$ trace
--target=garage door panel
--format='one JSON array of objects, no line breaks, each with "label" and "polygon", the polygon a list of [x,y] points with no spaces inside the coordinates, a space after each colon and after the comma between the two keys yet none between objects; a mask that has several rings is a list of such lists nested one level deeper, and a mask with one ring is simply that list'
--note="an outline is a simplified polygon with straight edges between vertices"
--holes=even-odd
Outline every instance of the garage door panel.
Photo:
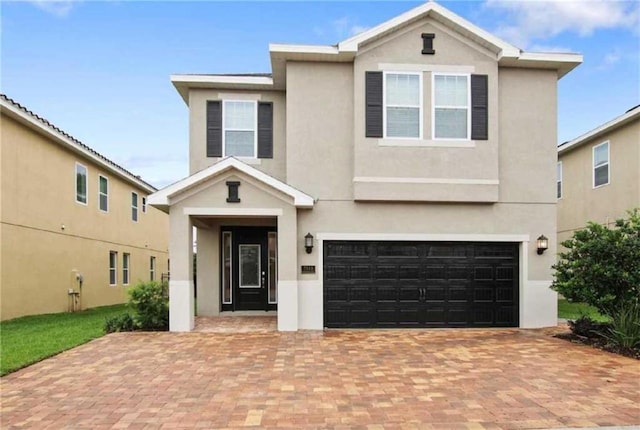
[{"label": "garage door panel", "polygon": [[464,327],[518,326],[518,245],[513,243],[405,242],[388,242],[360,241],[344,242],[332,241],[324,243],[324,281],[325,325],[331,327]]}]

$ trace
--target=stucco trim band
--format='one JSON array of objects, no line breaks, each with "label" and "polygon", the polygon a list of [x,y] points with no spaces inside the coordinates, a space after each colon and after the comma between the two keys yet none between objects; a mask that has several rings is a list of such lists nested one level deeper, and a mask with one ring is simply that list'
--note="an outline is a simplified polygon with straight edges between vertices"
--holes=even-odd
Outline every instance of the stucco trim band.
[{"label": "stucco trim band", "polygon": [[184,215],[201,216],[257,216],[261,217],[266,216],[272,216],[274,217],[283,215],[283,210],[276,208],[231,208],[209,207],[188,207],[183,209]]}]

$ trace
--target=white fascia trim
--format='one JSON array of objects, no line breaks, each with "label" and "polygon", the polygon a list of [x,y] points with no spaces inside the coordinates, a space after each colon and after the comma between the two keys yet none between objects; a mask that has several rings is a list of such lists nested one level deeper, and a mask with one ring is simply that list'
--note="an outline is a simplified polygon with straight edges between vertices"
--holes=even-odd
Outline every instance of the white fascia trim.
[{"label": "white fascia trim", "polygon": [[149,193],[153,193],[156,189],[144,183],[134,176],[129,174],[106,162],[100,157],[84,148],[77,143],[55,130],[51,128],[21,109],[0,98],[0,106],[13,116],[19,118],[19,120],[35,130],[42,132],[48,137],[67,147],[73,151],[81,155],[87,159],[130,183]]},{"label": "white fascia trim", "polygon": [[499,180],[495,179],[474,179],[452,178],[426,178],[404,177],[354,177],[352,182],[375,183],[395,183],[418,184],[443,184],[466,185],[499,185]]},{"label": "white fascia trim", "polygon": [[281,192],[294,198],[294,206],[302,208],[312,208],[314,204],[314,199],[310,196],[268,175],[263,172],[240,161],[233,157],[227,157],[215,164],[175,183],[155,193],[148,196],[148,203],[155,206],[167,206],[171,197],[192,187],[228,169],[233,168],[259,181],[264,183]]},{"label": "white fascia trim", "polygon": [[241,216],[245,217],[250,216],[257,216],[261,217],[266,216],[270,216],[275,217],[283,215],[283,210],[278,208],[231,208],[209,207],[187,207],[182,210],[185,215],[202,216]]},{"label": "white fascia trim", "polygon": [[581,54],[573,53],[555,53],[533,52],[521,52],[518,56],[518,60],[529,61],[556,62],[565,63],[580,63],[583,61],[583,57]]},{"label": "white fascia trim", "polygon": [[236,84],[273,86],[273,80],[271,77],[255,76],[222,76],[200,75],[171,75],[170,78],[171,82],[175,84]]},{"label": "white fascia trim", "polygon": [[516,57],[520,54],[520,50],[516,47],[494,36],[471,23],[434,2],[430,1],[417,7],[360,34],[345,40],[338,44],[339,51],[350,51],[357,52],[359,45],[374,37],[391,30],[421,16],[430,13],[434,13],[449,21],[467,31],[474,34],[500,49],[502,51],[501,56],[512,57]]},{"label": "white fascia trim", "polygon": [[340,233],[320,232],[315,235],[320,240],[341,240],[388,241],[431,241],[435,242],[439,241],[464,242],[528,242],[531,236],[527,234],[410,234],[368,233]]},{"label": "white fascia trim", "polygon": [[600,135],[610,131],[627,123],[637,118],[640,118],[640,106],[588,132],[568,142],[558,146],[558,155],[562,154]]},{"label": "white fascia trim", "polygon": [[338,55],[339,51],[337,47],[329,45],[307,45],[285,44],[269,44],[269,53],[299,53],[322,54],[331,54]]}]

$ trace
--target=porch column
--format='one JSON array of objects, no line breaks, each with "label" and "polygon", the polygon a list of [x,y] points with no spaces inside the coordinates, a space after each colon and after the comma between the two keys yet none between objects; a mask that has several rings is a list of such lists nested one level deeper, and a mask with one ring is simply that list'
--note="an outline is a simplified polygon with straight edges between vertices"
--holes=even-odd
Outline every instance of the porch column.
[{"label": "porch column", "polygon": [[208,229],[198,228],[197,233],[197,314],[200,316],[218,316],[220,311],[220,307],[219,262],[219,234],[217,229]]},{"label": "porch column", "polygon": [[179,206],[174,206],[170,212],[170,240],[169,249],[170,261],[169,304],[170,310],[169,321],[170,331],[179,332],[191,331],[194,327],[194,305],[193,262],[193,225],[189,216],[184,214]]},{"label": "porch column", "polygon": [[278,224],[277,228],[278,242],[278,305],[277,318],[279,331],[298,331],[298,293],[297,270],[297,213],[295,207],[285,207],[282,215],[278,216]]}]

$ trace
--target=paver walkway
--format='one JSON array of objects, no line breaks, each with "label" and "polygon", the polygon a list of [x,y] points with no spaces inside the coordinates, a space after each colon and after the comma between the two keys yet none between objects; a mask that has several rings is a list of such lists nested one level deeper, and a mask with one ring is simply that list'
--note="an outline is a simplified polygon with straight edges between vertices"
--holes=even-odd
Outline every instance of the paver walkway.
[{"label": "paver walkway", "polygon": [[464,429],[505,429],[625,425],[640,424],[640,362],[550,337],[547,331],[505,330],[341,331],[281,333],[266,330],[246,333],[125,333],[109,335],[2,378],[1,428],[20,428],[226,428],[249,427],[263,428]]}]

